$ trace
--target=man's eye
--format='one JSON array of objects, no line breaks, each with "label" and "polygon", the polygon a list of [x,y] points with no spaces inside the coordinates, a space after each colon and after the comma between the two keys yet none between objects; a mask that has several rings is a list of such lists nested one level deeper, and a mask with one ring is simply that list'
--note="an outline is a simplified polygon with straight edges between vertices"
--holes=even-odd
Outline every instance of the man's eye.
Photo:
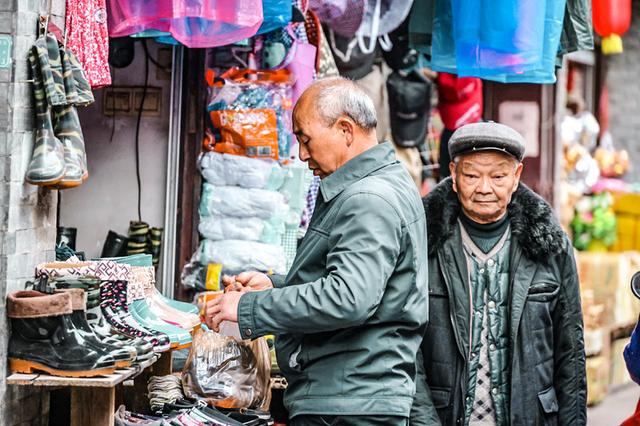
[{"label": "man's eye", "polygon": [[469,179],[473,179],[477,178],[477,175],[467,174],[465,174],[465,177]]},{"label": "man's eye", "polygon": [[498,176],[494,176],[494,179],[500,180],[504,178],[506,176],[504,175],[496,175]]}]

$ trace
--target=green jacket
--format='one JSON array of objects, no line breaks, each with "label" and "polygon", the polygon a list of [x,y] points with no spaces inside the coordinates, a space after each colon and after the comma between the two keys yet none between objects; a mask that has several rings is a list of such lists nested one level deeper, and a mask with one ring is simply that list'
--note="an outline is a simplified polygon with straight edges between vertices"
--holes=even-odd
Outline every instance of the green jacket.
[{"label": "green jacket", "polygon": [[[509,424],[514,426],[561,425],[586,425],[586,384],[583,328],[578,280],[572,246],[558,224],[549,205],[521,183],[508,207],[511,231],[508,327],[509,404]],[[429,323],[421,348],[424,363],[419,366],[418,390],[411,416],[411,426],[434,425],[461,425],[464,420],[464,401],[468,387],[470,336],[469,320],[470,316],[467,270],[457,218],[460,213],[460,206],[449,178],[436,187],[425,199],[425,208],[429,221]]]},{"label": "green jacket", "polygon": [[317,206],[287,279],[273,278],[275,289],[242,295],[238,310],[238,320],[241,333],[246,339],[273,333],[277,335],[276,350],[279,365],[289,384],[284,399],[291,416],[304,414],[389,415],[408,417],[414,396],[415,359],[425,328],[428,310],[426,223],[422,201],[410,176],[396,158],[390,142],[376,146],[350,161],[321,182]]}]

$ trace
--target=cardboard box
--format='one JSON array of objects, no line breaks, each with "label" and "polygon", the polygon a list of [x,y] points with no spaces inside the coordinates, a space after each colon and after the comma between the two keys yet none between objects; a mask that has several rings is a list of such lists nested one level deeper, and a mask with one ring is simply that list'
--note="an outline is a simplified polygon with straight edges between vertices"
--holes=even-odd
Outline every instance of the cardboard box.
[{"label": "cardboard box", "polygon": [[629,342],[630,338],[615,339],[611,344],[611,351],[610,355],[611,359],[611,365],[610,386],[617,386],[626,384],[632,381],[628,373],[624,359],[623,353],[624,349]]},{"label": "cardboard box", "polygon": [[[630,280],[634,272],[640,269],[640,253],[636,252],[614,253],[604,253],[578,252],[576,258],[582,296],[587,301],[587,293],[592,292],[593,303],[604,305],[600,326],[609,327],[615,327],[624,326],[635,323],[640,312],[640,301],[633,296],[630,289]],[[587,312],[588,305],[583,304],[583,310]]]},{"label": "cardboard box", "polygon": [[587,358],[586,362],[587,384],[587,405],[590,406],[601,402],[606,396],[609,388],[610,368],[610,359],[606,356],[596,356]]}]

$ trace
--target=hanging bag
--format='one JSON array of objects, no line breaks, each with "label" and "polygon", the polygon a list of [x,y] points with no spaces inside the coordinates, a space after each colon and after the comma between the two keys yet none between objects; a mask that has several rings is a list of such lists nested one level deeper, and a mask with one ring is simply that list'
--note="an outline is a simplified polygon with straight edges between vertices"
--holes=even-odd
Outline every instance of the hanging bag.
[{"label": "hanging bag", "polygon": [[297,38],[290,25],[286,27],[287,34],[293,39],[293,43],[290,48],[283,62],[274,68],[277,70],[286,69],[292,74],[295,80],[293,87],[292,98],[294,105],[306,88],[313,82],[315,74],[316,56],[316,46],[302,41]]}]

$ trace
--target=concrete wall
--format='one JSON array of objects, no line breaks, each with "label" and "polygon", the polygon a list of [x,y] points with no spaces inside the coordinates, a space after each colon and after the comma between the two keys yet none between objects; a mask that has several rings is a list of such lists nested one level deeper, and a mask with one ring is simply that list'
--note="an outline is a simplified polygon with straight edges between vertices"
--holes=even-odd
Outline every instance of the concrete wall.
[{"label": "concrete wall", "polygon": [[640,83],[637,78],[640,71],[640,0],[633,0],[632,4],[633,18],[630,30],[623,36],[624,52],[619,55],[612,55],[606,58],[608,68],[607,81],[610,103],[609,115],[610,119],[610,129],[614,143],[617,147],[626,149],[630,152],[632,168],[625,177],[626,181],[640,181]]},{"label": "concrete wall", "polygon": [[[95,90],[96,101],[92,106],[78,110],[85,139],[90,177],[86,183],[77,188],[61,191],[60,225],[78,228],[76,250],[84,250],[88,256],[95,257],[100,255],[107,232],[111,229],[126,236],[130,220],[137,220],[137,189],[135,165],[135,142],[136,116],[107,116],[103,114],[103,99],[104,89]],[[149,85],[162,88],[161,115],[156,117],[143,115],[140,128],[140,156],[142,191],[142,219],[152,226],[162,227],[164,223],[165,192],[169,115],[170,79],[157,79],[156,66],[149,62]],[[144,82],[144,53],[141,42],[137,42],[134,62],[127,68],[113,70],[114,86],[142,86]],[[161,45],[148,41],[149,52],[154,59],[158,58],[157,51]],[[111,141],[112,130],[115,125],[115,130]]]},{"label": "concrete wall", "polygon": [[[26,0],[0,0],[0,35],[12,35],[12,65],[8,68],[0,69],[0,402],[0,425],[43,425],[48,423],[48,393],[36,388],[6,386],[6,355],[9,325],[5,316],[5,298],[7,293],[24,287],[24,281],[33,277],[33,268],[37,263],[53,259],[56,229],[56,191],[40,189],[23,182],[33,145],[33,116],[31,88],[27,66],[27,50],[36,41],[38,10],[46,11],[46,1]],[[53,21],[62,25],[64,13],[64,0],[52,0]]]}]

